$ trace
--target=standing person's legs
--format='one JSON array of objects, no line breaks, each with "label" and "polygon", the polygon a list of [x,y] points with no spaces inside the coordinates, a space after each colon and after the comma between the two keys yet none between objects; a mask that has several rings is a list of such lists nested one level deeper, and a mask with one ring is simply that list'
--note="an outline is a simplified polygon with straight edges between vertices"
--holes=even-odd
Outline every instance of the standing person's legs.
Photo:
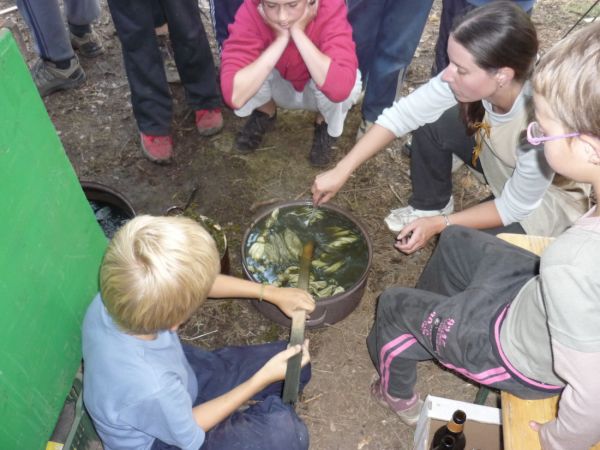
[{"label": "standing person's legs", "polygon": [[362,109],[363,119],[374,123],[385,107],[390,107],[399,95],[404,76],[417,48],[431,8],[432,0],[386,0],[380,14],[380,24],[374,34],[372,27],[367,31],[376,35],[376,42],[374,47]]},{"label": "standing person's legs", "polygon": [[442,70],[446,68],[449,63],[447,51],[447,47],[450,31],[456,18],[460,17],[470,10],[474,8],[474,6],[469,4],[466,0],[442,0],[442,12],[440,22],[438,37],[437,42],[436,40],[434,63],[432,69],[432,76],[439,74]]},{"label": "standing person's legs", "polygon": [[204,136],[210,136],[220,131],[223,126],[223,118],[220,108],[222,104],[220,92],[217,83],[217,75],[214,64],[212,53],[204,27],[200,18],[200,12],[197,0],[160,0],[169,26],[169,31],[175,59],[180,78],[185,90],[187,102],[195,112],[195,119],[197,131]]},{"label": "standing person's legs", "polygon": [[380,30],[382,17],[386,14],[385,7],[386,0],[347,0],[348,14],[348,20],[352,27],[352,33],[356,48],[356,52],[362,77],[363,88],[366,87],[372,65],[378,33],[374,30]]},{"label": "standing person's legs", "polygon": [[92,29],[91,23],[100,17],[100,6],[98,0],[65,0],[65,9],[70,32],[70,36],[71,44],[75,50],[78,50],[79,54],[85,57],[92,58],[104,53],[104,49],[98,35]]},{"label": "standing person's legs", "polygon": [[[78,59],[75,55],[57,0],[18,0],[17,5],[22,15],[29,27],[34,37],[35,47],[40,57],[31,68],[32,77],[41,96],[46,96],[60,90],[75,88],[81,85],[86,79],[85,74],[79,63]],[[93,7],[85,9],[87,14],[82,13],[80,18],[89,18],[93,21],[95,11]],[[99,41],[95,46],[98,51],[93,56],[101,53],[103,49]],[[97,6],[97,0],[89,0],[93,3]]]},{"label": "standing person's legs", "polygon": [[221,98],[217,83],[217,76],[211,50],[201,18],[197,0],[162,0],[161,2],[169,27],[169,32],[174,52],[175,59],[182,83],[185,89],[187,100],[193,110],[217,108],[221,106]]},{"label": "standing person's legs", "polygon": [[222,48],[223,42],[228,38],[228,25],[234,22],[235,15],[240,6],[243,2],[243,0],[210,0],[211,19],[215,32],[215,36],[220,50]]},{"label": "standing person's legs", "polygon": [[144,134],[154,136],[165,136],[171,134],[172,102],[155,34],[154,21],[154,12],[146,0],[108,0],[108,4],[117,33],[121,42],[124,62],[131,93],[131,99],[134,115],[140,131]]},{"label": "standing person's legs", "polygon": [[35,44],[40,57],[45,60],[56,62],[70,60],[75,56],[59,5],[58,0],[17,0],[17,6],[33,35]]}]

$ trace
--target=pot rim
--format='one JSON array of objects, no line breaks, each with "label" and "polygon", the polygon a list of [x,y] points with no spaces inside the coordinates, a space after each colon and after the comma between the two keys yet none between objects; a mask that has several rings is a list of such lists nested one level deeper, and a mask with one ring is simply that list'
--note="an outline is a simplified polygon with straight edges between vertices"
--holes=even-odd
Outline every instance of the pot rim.
[{"label": "pot rim", "polygon": [[107,196],[111,196],[119,202],[103,200],[112,206],[120,208],[121,210],[132,218],[136,216],[136,212],[131,203],[121,192],[105,184],[95,181],[79,180],[80,185],[88,201],[104,201],[100,199],[89,198],[90,195],[99,194],[103,199]]},{"label": "pot rim", "polygon": [[[356,282],[348,289],[341,293],[332,296],[316,299],[318,308],[320,305],[325,306],[330,303],[334,303],[342,297],[353,293],[362,288],[366,282],[372,264],[373,250],[371,239],[364,225],[354,215],[337,205],[329,202],[318,207],[331,210],[346,217],[352,221],[360,231],[367,244],[368,255],[366,268]],[[244,233],[241,243],[241,259],[243,270],[247,278],[255,282],[259,282],[253,277],[252,273],[248,270],[246,262],[246,243],[250,233],[256,224],[275,209],[296,206],[312,206],[312,202],[308,200],[294,200],[290,201],[283,201],[266,206],[254,216],[250,224]]]}]

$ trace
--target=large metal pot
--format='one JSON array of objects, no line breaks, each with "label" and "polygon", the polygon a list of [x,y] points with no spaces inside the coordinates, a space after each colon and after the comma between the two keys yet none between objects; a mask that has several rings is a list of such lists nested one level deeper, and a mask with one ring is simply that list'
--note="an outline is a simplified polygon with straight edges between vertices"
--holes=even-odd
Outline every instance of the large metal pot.
[{"label": "large metal pot", "polygon": [[[310,315],[305,327],[314,328],[337,322],[349,315],[359,304],[364,292],[372,259],[372,243],[364,226],[354,217],[350,213],[335,205],[328,203],[320,207],[333,211],[351,221],[359,230],[367,245],[368,253],[367,263],[364,271],[358,280],[346,291],[329,297],[319,298],[315,309]],[[247,266],[246,249],[249,235],[258,223],[275,209],[293,206],[305,206],[311,204],[304,201],[290,201],[272,205],[255,216],[250,227],[246,230],[242,242],[242,264],[245,275],[250,280],[257,281]],[[291,320],[286,316],[275,306],[268,302],[251,302],[263,315],[280,324],[287,327],[291,326]]]}]

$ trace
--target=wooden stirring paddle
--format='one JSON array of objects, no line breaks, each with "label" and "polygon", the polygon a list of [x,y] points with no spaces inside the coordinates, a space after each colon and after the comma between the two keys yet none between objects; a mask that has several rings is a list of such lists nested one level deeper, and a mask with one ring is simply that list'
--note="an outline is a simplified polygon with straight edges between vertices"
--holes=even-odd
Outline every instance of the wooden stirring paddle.
[{"label": "wooden stirring paddle", "polygon": [[[293,404],[297,403],[300,378],[302,351],[288,360],[282,398],[284,403]],[[299,275],[297,287],[308,292],[309,288],[310,268],[314,250],[314,243],[309,240],[303,247],[299,268]],[[293,313],[289,344],[291,346],[298,345],[302,345],[304,341],[304,335],[306,316],[306,310],[298,310]]]}]

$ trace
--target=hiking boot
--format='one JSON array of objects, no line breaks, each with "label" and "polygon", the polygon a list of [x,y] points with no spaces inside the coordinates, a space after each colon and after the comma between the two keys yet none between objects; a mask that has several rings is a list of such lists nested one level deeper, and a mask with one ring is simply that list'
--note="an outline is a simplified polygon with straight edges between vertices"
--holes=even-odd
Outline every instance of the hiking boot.
[{"label": "hiking boot", "polygon": [[331,162],[332,152],[331,146],[335,142],[335,138],[329,136],[327,129],[328,127],[327,123],[323,121],[319,124],[315,124],[313,143],[309,156],[310,164],[315,167],[321,167],[326,166]]},{"label": "hiking boot", "polygon": [[104,48],[100,38],[96,32],[92,29],[91,31],[80,37],[71,32],[70,33],[70,39],[73,49],[77,50],[80,55],[89,58],[94,58],[104,53]]},{"label": "hiking boot", "polygon": [[167,82],[172,84],[181,82],[179,73],[176,65],[172,48],[169,37],[165,34],[166,35],[158,35],[157,38],[159,48],[162,58],[165,72],[167,80]]},{"label": "hiking boot", "polygon": [[33,80],[37,87],[41,97],[44,97],[57,91],[70,89],[78,87],[83,84],[86,78],[85,74],[76,56],[70,60],[68,69],[59,69],[54,62],[41,59],[37,60],[31,69],[31,73]]},{"label": "hiking boot", "polygon": [[396,398],[383,391],[380,378],[376,376],[372,382],[370,388],[371,396],[382,406],[393,411],[400,419],[405,424],[411,426],[415,426],[419,418],[421,409],[424,403],[416,392],[411,399],[406,399]]},{"label": "hiking boot", "polygon": [[442,215],[450,215],[454,210],[454,203],[452,195],[447,205],[442,210],[422,210],[416,209],[409,205],[409,206],[391,210],[389,215],[385,218],[385,222],[389,230],[394,233],[398,233],[408,224],[422,217],[430,217]]},{"label": "hiking boot", "polygon": [[358,128],[355,141],[359,141],[370,129],[374,124],[374,122],[367,120],[363,118]]},{"label": "hiking boot", "polygon": [[219,132],[223,127],[223,118],[220,107],[215,109],[205,110],[195,110],[195,119],[196,127],[200,135],[205,136],[210,136],[215,134]]},{"label": "hiking boot", "polygon": [[172,157],[172,153],[173,147],[172,138],[170,135],[158,136],[147,135],[143,133],[140,133],[141,146],[144,156],[151,161],[160,164],[165,164],[169,163]]},{"label": "hiking boot", "polygon": [[252,152],[259,148],[265,133],[273,128],[276,120],[276,113],[271,117],[267,114],[258,110],[254,110],[240,132],[238,134],[236,138],[236,148],[239,152],[247,154]]}]

